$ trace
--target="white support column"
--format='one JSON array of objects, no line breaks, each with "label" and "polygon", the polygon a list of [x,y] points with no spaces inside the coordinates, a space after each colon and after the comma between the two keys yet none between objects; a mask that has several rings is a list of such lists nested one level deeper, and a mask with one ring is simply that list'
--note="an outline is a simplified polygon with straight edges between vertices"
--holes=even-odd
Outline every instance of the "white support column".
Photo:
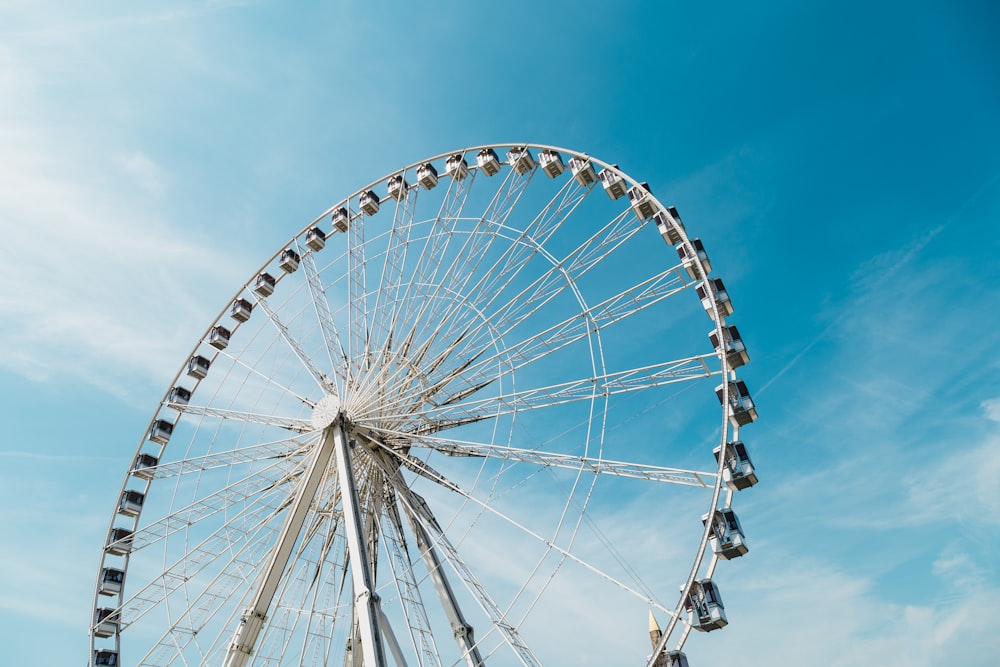
[{"label": "white support column", "polygon": [[355,611],[358,629],[361,641],[365,667],[387,667],[379,624],[380,610],[377,597],[374,593],[374,586],[360,512],[359,503],[347,437],[339,422],[328,427],[328,432],[332,432],[341,492],[341,498],[350,559],[355,600]]},{"label": "white support column", "polygon": [[246,611],[228,650],[224,667],[244,667],[252,655],[269,609],[300,533],[303,523],[334,452],[335,433],[341,431],[338,423],[325,430],[286,517],[284,525],[269,559],[262,571],[262,576],[251,604]]}]

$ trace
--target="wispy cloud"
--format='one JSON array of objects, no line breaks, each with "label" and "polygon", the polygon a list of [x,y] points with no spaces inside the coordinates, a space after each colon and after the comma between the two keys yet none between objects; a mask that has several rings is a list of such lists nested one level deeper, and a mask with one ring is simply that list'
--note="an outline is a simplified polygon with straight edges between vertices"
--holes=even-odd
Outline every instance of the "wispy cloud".
[{"label": "wispy cloud", "polygon": [[[926,574],[928,579],[939,575],[943,584],[956,593],[939,604],[911,603],[890,600],[877,578],[854,576],[830,564],[790,551],[780,558],[768,557],[768,565],[754,568],[753,577],[733,579],[723,592],[730,620],[725,646],[694,636],[688,654],[697,654],[701,660],[725,660],[737,646],[744,665],[795,664],[846,666],[862,662],[893,667],[927,667],[947,663],[986,667],[995,661],[993,641],[1000,629],[998,591],[987,585],[970,590],[952,579],[949,568]],[[924,587],[926,582],[913,581],[915,587]]]},{"label": "wispy cloud", "polygon": [[0,345],[5,351],[0,364],[34,381],[71,377],[127,397],[130,379],[165,378],[210,320],[211,312],[201,294],[205,286],[239,285],[237,262],[214,249],[210,236],[192,236],[190,225],[178,224],[161,199],[169,184],[169,173],[139,148],[115,156],[102,153],[99,136],[78,135],[62,136],[49,130],[42,121],[28,122],[36,83],[30,65],[8,52],[3,59],[18,73],[0,79],[0,98],[18,100],[18,109],[0,110],[0,133],[6,148],[0,156],[0,176],[6,185],[0,192],[0,218],[4,240],[0,247]]}]

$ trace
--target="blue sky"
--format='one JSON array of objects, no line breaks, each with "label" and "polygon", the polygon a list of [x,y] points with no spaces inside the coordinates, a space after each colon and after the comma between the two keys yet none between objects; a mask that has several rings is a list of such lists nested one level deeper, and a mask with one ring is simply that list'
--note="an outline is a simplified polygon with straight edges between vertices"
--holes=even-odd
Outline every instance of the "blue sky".
[{"label": "blue sky", "polygon": [[992,3],[712,3],[436,3],[434,7],[388,3],[207,2],[152,6],[97,2],[81,8],[12,1],[0,6],[0,388],[0,561],[5,663],[69,664],[83,660],[94,575],[107,519],[136,442],[171,376],[197,337],[245,278],[286,239],[339,197],[424,156],[480,143],[529,141],[571,147],[619,164],[681,210],[688,227],[704,240],[737,305],[736,321],[753,357],[745,373],[763,418],[753,426],[753,452],[763,482],[737,499],[753,551],[726,570],[725,594],[731,625],[688,650],[693,665],[736,654],[745,666],[772,664],[994,665],[999,645],[1000,405],[995,348],[1000,328],[1000,113],[998,11]]}]

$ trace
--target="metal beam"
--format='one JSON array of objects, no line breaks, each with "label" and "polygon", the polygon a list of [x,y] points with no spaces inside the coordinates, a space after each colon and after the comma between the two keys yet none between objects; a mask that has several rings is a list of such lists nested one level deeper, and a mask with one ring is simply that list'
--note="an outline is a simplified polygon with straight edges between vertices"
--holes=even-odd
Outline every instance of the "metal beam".
[{"label": "metal beam", "polygon": [[379,624],[381,612],[374,589],[374,584],[360,510],[357,491],[347,436],[338,421],[327,428],[327,432],[332,432],[341,492],[344,518],[353,582],[357,628],[361,641],[365,667],[387,667]]},{"label": "metal beam", "polygon": [[245,612],[228,650],[224,667],[244,667],[253,653],[282,576],[285,570],[317,490],[324,476],[334,451],[335,436],[341,429],[337,424],[326,428],[302,481],[270,557],[262,572],[261,578],[251,603]]}]

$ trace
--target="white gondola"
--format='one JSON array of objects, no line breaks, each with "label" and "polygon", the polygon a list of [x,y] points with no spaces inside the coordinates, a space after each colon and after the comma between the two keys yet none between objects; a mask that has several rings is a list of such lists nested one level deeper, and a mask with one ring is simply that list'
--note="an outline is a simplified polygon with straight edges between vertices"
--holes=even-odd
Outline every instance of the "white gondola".
[{"label": "white gondola", "polygon": [[514,147],[509,150],[507,156],[508,163],[518,175],[524,175],[530,172],[536,165],[532,155],[527,147]]},{"label": "white gondola", "polygon": [[332,223],[334,228],[343,233],[346,233],[349,227],[349,216],[346,208],[342,207],[335,210],[332,214]]},{"label": "white gondola", "polygon": [[147,480],[153,479],[155,473],[155,469],[158,463],[158,458],[152,455],[144,453],[139,453],[135,459],[132,468],[132,474],[136,477]]},{"label": "white gondola", "polygon": [[612,167],[602,170],[598,176],[608,196],[613,200],[617,200],[626,194],[626,185],[624,180],[618,171],[618,165],[613,165]]},{"label": "white gondola", "polygon": [[360,207],[363,212],[369,216],[374,215],[379,211],[380,201],[378,196],[372,190],[367,190],[360,195]]},{"label": "white gondola", "polygon": [[175,386],[170,391],[167,398],[167,403],[170,403],[180,405],[187,405],[191,397],[191,392],[187,389],[181,386]]},{"label": "white gondola", "polygon": [[399,201],[405,197],[409,189],[409,185],[401,173],[390,178],[388,182],[388,196],[398,201]]},{"label": "white gondola", "polygon": [[689,622],[695,630],[706,632],[721,628],[728,624],[723,605],[717,586],[708,578],[693,582],[693,583],[686,597],[685,607],[688,612]]},{"label": "white gondola", "polygon": [[293,273],[298,269],[300,261],[300,256],[296,251],[290,248],[286,248],[281,254],[279,262],[279,267],[286,273]]},{"label": "white gondola", "polygon": [[108,649],[98,649],[93,651],[93,664],[97,667],[119,667],[119,655],[117,651]]},{"label": "white gondola", "polygon": [[[757,420],[758,416],[754,403],[748,392],[745,382],[737,380],[728,383],[729,387],[729,405],[728,410],[730,422],[736,426],[743,426]],[[716,389],[720,404],[723,400],[723,390],[725,385],[720,385]]]},{"label": "white gondola", "polygon": [[103,638],[108,638],[117,634],[119,626],[119,616],[116,610],[112,608],[99,608],[95,610],[93,632],[95,636]]},{"label": "white gondola", "polygon": [[565,170],[565,166],[560,155],[557,151],[547,149],[540,152],[538,158],[540,166],[546,175],[550,178],[554,178],[562,174]]},{"label": "white gondola", "polygon": [[689,667],[689,664],[685,654],[682,651],[676,650],[665,652],[664,657],[664,667]]},{"label": "white gondola", "polygon": [[722,326],[722,340],[720,341],[718,332],[713,329],[708,335],[711,342],[716,351],[720,353],[724,352],[730,369],[734,369],[744,365],[750,360],[745,346],[735,325]]},{"label": "white gondola", "polygon": [[703,524],[707,524],[711,520],[712,524],[709,539],[710,548],[720,558],[726,560],[742,556],[748,552],[745,536],[737,516],[731,508],[721,508],[711,514],[707,514],[702,517]]},{"label": "white gondola", "polygon": [[488,176],[492,176],[500,172],[500,164],[496,153],[490,148],[484,148],[477,155],[477,167]]},{"label": "white gondola", "polygon": [[677,247],[677,253],[690,278],[696,280],[701,278],[696,268],[696,264],[700,264],[704,277],[711,273],[711,265],[703,244],[699,237],[690,241],[691,247],[690,249],[687,244],[682,244]]},{"label": "white gondola", "polygon": [[[722,470],[723,480],[730,489],[741,490],[757,485],[758,481],[754,466],[743,441],[736,441],[725,444],[725,463]],[[717,462],[722,454],[722,446],[718,446],[713,452]]]},{"label": "white gondola", "polygon": [[128,516],[138,516],[141,512],[144,500],[144,494],[138,491],[132,490],[123,491],[119,502],[118,513]]},{"label": "white gondola", "polygon": [[220,325],[217,325],[211,329],[207,340],[208,344],[217,349],[222,350],[228,346],[231,336],[231,332],[226,328]]},{"label": "white gondola", "polygon": [[667,244],[672,245],[676,245],[682,241],[682,233],[684,226],[678,213],[675,207],[670,206],[665,210],[660,210],[655,213],[653,218],[657,225],[659,231]]},{"label": "white gondola", "polygon": [[253,289],[259,296],[266,297],[273,294],[276,284],[275,278],[265,271],[256,276]]},{"label": "white gondola", "polygon": [[584,157],[574,157],[569,160],[569,166],[575,180],[583,187],[587,187],[594,183],[597,179],[596,173],[590,160]]},{"label": "white gondola", "polygon": [[245,322],[249,320],[253,309],[253,304],[247,300],[242,298],[238,298],[231,304],[230,314],[232,318],[240,322]]},{"label": "white gondola", "polygon": [[654,201],[651,195],[648,183],[644,182],[629,189],[627,194],[633,211],[639,221],[643,221],[653,216],[657,209]]},{"label": "white gondola", "polygon": [[321,250],[325,247],[326,235],[319,227],[313,227],[306,231],[305,240],[305,244],[312,250],[317,252]]},{"label": "white gondola", "polygon": [[207,375],[210,365],[210,361],[206,357],[198,355],[190,357],[187,367],[187,374],[192,377],[199,379],[204,379]]},{"label": "white gondola", "polygon": [[438,173],[435,167],[429,161],[418,166],[417,171],[417,181],[425,190],[429,190],[435,187],[438,183]]},{"label": "white gondola", "polygon": [[128,554],[131,550],[133,542],[133,531],[123,528],[111,528],[105,550],[109,554],[121,556]]},{"label": "white gondola", "polygon": [[446,159],[446,165],[445,174],[455,180],[462,180],[468,176],[469,170],[468,164],[463,155],[459,154],[453,154]]},{"label": "white gondola", "polygon": [[167,420],[158,419],[151,424],[148,436],[149,440],[161,445],[166,445],[170,439],[173,429],[173,424]]},{"label": "white gondola", "polygon": [[[716,320],[716,309],[720,317],[727,317],[733,313],[733,307],[729,296],[721,279],[719,278],[713,278],[705,281],[697,287],[696,291],[706,312],[712,320]],[[713,302],[715,306],[713,310]]]},{"label": "white gondola", "polygon": [[122,590],[125,573],[123,570],[109,567],[104,567],[101,572],[101,575],[98,587],[98,594],[110,596],[119,594]]}]

